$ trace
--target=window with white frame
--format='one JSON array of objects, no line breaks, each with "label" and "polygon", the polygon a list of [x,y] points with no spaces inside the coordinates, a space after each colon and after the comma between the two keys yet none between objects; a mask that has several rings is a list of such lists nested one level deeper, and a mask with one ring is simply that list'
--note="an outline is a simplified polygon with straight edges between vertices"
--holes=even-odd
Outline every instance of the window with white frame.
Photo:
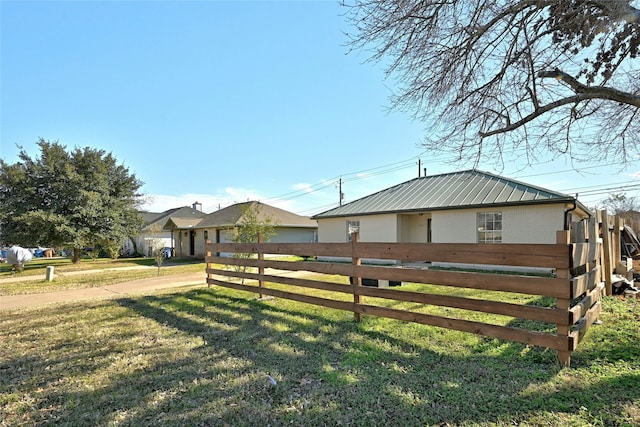
[{"label": "window with white frame", "polygon": [[478,212],[477,217],[478,243],[502,243],[502,212]]},{"label": "window with white frame", "polygon": [[351,233],[354,232],[359,232],[360,230],[360,224],[359,220],[348,220],[346,223],[347,242],[351,242]]}]

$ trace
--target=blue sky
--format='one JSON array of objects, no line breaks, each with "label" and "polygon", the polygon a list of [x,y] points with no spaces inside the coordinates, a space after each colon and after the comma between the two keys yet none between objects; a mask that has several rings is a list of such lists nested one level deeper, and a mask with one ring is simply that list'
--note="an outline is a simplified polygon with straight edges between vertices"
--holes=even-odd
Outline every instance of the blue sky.
[{"label": "blue sky", "polygon": [[[304,215],[312,215],[338,205],[338,179],[342,179],[346,202],[418,176],[418,158],[429,175],[458,169],[437,153],[426,153],[419,144],[429,131],[429,124],[413,122],[409,115],[387,110],[395,82],[385,78],[382,65],[366,63],[366,52],[349,52],[343,31],[350,31],[338,1],[307,2],[125,1],[0,1],[0,6],[0,158],[10,163],[17,161],[18,145],[35,157],[38,137],[58,141],[70,148],[89,146],[110,152],[145,183],[142,189],[150,197],[146,208],[155,212],[200,201],[206,212],[247,200],[258,200]],[[558,191],[584,194],[579,198],[590,207],[610,193],[627,189],[626,195],[637,198],[639,165],[615,166],[590,165],[578,173],[562,159],[532,167],[509,163],[502,171],[481,163],[478,168]]]}]

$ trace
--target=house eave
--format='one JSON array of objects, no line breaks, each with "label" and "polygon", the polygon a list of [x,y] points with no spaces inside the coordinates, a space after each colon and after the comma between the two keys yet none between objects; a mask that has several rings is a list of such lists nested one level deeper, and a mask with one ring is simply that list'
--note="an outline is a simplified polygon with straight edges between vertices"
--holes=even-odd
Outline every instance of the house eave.
[{"label": "house eave", "polygon": [[531,206],[557,204],[577,203],[578,208],[584,212],[587,216],[592,216],[591,211],[573,197],[561,198],[547,200],[511,202],[489,204],[478,204],[459,206],[427,207],[422,207],[410,209],[398,210],[388,210],[368,212],[353,213],[334,215],[324,215],[320,214],[311,218],[315,220],[335,218],[342,218],[358,216],[384,215],[387,214],[404,214],[419,213],[439,211],[464,210],[473,209],[488,209],[505,207],[526,206]]}]

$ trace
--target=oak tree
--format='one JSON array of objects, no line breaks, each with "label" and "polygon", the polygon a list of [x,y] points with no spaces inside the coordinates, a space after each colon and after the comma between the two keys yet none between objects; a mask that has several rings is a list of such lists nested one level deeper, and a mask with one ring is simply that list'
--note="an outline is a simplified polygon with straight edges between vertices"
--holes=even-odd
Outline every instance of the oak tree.
[{"label": "oak tree", "polygon": [[40,139],[37,144],[40,149],[40,157],[32,157],[22,148],[18,155],[19,161],[10,165],[0,158],[0,241],[28,246],[68,247],[73,250],[73,262],[79,262],[83,248],[88,246],[121,244],[125,237],[136,233],[142,225],[142,219],[137,209],[143,200],[139,190],[143,183],[123,165],[118,163],[111,153],[87,147],[68,150],[61,144]]},{"label": "oak tree", "polygon": [[640,2],[635,0],[480,0],[473,2],[462,0],[397,0],[393,1],[353,0],[347,7],[347,18],[354,30],[347,33],[350,46],[355,50],[367,50],[369,60],[385,64],[387,76],[396,78],[399,91],[392,96],[392,108],[412,112],[415,118],[433,124],[424,146],[437,152],[444,151],[459,161],[506,160],[517,157],[532,162],[540,155],[566,156],[574,161],[608,160],[622,162],[637,158],[640,139],[640,68],[638,61],[640,45]]}]

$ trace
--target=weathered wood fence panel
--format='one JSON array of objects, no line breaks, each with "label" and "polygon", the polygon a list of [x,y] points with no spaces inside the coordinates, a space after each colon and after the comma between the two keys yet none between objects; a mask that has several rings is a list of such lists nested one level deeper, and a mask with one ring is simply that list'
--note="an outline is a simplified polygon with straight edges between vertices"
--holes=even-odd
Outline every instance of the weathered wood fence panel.
[{"label": "weathered wood fence panel", "polygon": [[602,263],[610,262],[609,258],[602,259],[603,245],[599,237],[598,222],[596,218],[591,218],[572,225],[573,232],[572,237],[574,248],[580,248],[573,253],[572,266],[575,272],[582,272],[574,275],[571,280],[572,297],[577,299],[569,310],[572,314],[571,322],[574,326],[571,332],[574,347],[570,350],[575,350],[588,329],[597,319],[601,311],[602,305],[601,300],[605,290],[605,283],[602,277]]},{"label": "weathered wood fence panel", "polygon": [[[363,314],[414,322],[555,349],[561,364],[569,366],[569,356],[600,312],[603,285],[600,276],[601,267],[597,263],[601,248],[594,220],[589,224],[573,224],[574,243],[570,242],[570,231],[558,232],[558,244],[450,244],[378,243],[358,242],[355,234],[352,243],[308,243],[304,244],[254,243],[241,244],[225,243],[207,243],[207,284],[225,287],[353,312],[356,320]],[[406,290],[401,288],[380,288],[361,285],[363,279],[370,279],[523,294],[555,298],[555,307],[518,304],[491,300]],[[542,332],[505,325],[489,324],[467,319],[441,316],[371,304],[370,298],[415,303],[424,306],[438,306],[499,315],[556,325],[555,332]],[[397,261],[409,262],[430,261],[512,267],[537,267],[555,270],[554,277],[527,276],[516,274],[500,274],[494,271],[455,271],[412,268],[392,263]],[[264,258],[268,255],[342,258],[340,262],[299,261],[295,262]],[[362,265],[362,259],[388,260],[390,265]],[[311,295],[303,289],[312,289],[331,292],[332,298]],[[218,253],[252,253],[253,257],[220,257]],[[345,294],[352,295],[351,301],[332,297]],[[268,284],[285,285],[292,288],[276,289]]]}]

